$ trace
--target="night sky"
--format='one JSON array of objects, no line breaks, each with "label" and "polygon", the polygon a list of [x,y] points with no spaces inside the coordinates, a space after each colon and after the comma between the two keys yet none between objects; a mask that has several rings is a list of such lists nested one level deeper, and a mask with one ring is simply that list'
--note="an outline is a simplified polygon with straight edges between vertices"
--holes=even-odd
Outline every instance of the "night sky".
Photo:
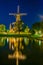
[{"label": "night sky", "polygon": [[17,7],[19,4],[20,8],[20,12],[23,13],[21,12],[27,13],[27,16],[25,16],[21,17],[25,24],[27,24],[31,29],[32,24],[36,22],[41,20],[39,16],[37,15],[43,15],[43,0],[0,0],[0,24],[5,24],[7,28],[9,28],[9,24],[12,22],[15,22],[15,17],[13,16],[9,16],[9,13],[13,12],[16,13],[17,11]]}]

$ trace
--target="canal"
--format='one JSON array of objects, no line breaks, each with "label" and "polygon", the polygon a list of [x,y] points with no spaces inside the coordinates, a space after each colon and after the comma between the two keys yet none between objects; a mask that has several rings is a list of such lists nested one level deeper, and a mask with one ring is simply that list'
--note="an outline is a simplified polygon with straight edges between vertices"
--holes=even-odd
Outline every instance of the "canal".
[{"label": "canal", "polygon": [[[30,39],[29,38],[27,39],[27,43],[26,43],[26,40],[25,40],[26,38],[22,39],[25,40],[25,41],[22,42],[23,47],[24,46],[24,49],[22,49],[22,50],[19,48],[19,51],[21,51],[22,54],[26,56],[26,59],[22,60],[19,59],[19,65],[43,65],[43,41],[40,40],[37,40],[37,39],[31,39],[31,38]],[[12,51],[12,49],[9,49],[9,43],[8,40],[7,40],[8,38],[3,38],[3,40],[0,39],[1,42],[0,44],[0,64],[3,65],[7,64],[8,65],[9,64],[9,65],[16,65],[16,59],[10,59],[8,57],[9,54],[13,54],[15,52],[15,50]],[[1,43],[5,45],[1,45]],[[5,42],[3,40],[5,40]],[[5,43],[5,44],[4,44]]]}]

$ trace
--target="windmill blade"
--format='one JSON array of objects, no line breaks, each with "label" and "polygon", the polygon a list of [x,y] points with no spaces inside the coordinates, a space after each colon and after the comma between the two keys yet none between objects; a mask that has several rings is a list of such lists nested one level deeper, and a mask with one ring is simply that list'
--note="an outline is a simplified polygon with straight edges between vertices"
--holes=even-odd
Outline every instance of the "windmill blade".
[{"label": "windmill blade", "polygon": [[27,13],[22,13],[19,15],[24,16],[22,15],[27,15]]},{"label": "windmill blade", "polygon": [[19,10],[19,4],[17,7],[17,13],[21,13],[19,12],[20,8]]},{"label": "windmill blade", "polygon": [[14,16],[18,14],[14,13],[9,13],[9,15],[14,15]]}]

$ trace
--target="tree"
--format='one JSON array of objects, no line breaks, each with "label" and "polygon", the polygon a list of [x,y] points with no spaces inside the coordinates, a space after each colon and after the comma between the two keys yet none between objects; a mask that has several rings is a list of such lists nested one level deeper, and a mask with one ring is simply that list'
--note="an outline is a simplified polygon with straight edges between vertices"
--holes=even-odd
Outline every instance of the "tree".
[{"label": "tree", "polygon": [[43,32],[43,21],[39,21],[41,22],[37,22],[32,25],[32,29],[35,31],[36,30],[37,31],[41,30],[42,34]]},{"label": "tree", "polygon": [[0,32],[5,32],[6,30],[6,26],[2,24],[0,24]]}]

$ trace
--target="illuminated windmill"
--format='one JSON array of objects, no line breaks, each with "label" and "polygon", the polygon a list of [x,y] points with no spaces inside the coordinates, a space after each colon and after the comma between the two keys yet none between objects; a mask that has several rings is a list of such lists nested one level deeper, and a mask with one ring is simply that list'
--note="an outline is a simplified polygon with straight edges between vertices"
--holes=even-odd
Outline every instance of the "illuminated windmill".
[{"label": "illuminated windmill", "polygon": [[[17,8],[17,13],[10,13],[8,14],[16,17],[16,22],[11,23],[13,24],[15,25],[16,23],[20,24],[19,23],[21,20],[21,18],[19,17],[27,15],[27,13],[20,13],[19,4]],[[13,31],[12,28],[11,24],[10,25],[10,30]],[[16,27],[15,29],[17,29]]]},{"label": "illuminated windmill", "polygon": [[[22,60],[26,59],[26,56],[22,54],[20,50],[17,49],[20,47],[23,49],[25,47],[22,46],[22,42],[23,38],[22,37],[18,38],[19,37],[15,38],[12,39],[14,44],[14,47],[16,47],[16,49],[13,55],[12,54],[8,55],[8,58],[12,59],[13,58],[17,59],[16,60],[16,65],[18,65],[18,60],[22,59]],[[27,13],[20,13],[19,10],[19,5],[17,9],[17,14],[15,13],[9,13],[9,15],[12,15],[16,17],[16,22],[12,23],[13,24],[17,23],[18,24],[20,23],[21,19],[20,17],[23,16],[27,15]],[[14,32],[13,31],[12,28],[13,30],[11,23],[10,25],[10,31]],[[17,34],[20,34],[20,31],[18,30],[19,33]],[[14,27],[16,29],[14,31],[17,29]],[[12,42],[11,40],[10,42]],[[18,26],[19,26],[20,25],[18,25]],[[19,27],[18,28],[19,30]],[[16,33],[16,32],[15,31],[15,33]],[[17,45],[16,46],[16,44],[17,44]],[[20,45],[20,46],[19,47],[19,45]]]}]

